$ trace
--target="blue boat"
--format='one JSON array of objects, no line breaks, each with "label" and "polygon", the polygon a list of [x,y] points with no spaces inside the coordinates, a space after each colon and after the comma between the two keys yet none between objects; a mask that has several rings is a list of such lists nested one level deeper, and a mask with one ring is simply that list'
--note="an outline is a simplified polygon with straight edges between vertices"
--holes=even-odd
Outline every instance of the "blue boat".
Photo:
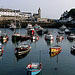
[{"label": "blue boat", "polygon": [[31,75],[35,75],[39,73],[40,73],[40,72],[42,68],[42,64],[40,63],[32,63],[28,64],[26,68],[28,72],[29,71],[31,74]]}]

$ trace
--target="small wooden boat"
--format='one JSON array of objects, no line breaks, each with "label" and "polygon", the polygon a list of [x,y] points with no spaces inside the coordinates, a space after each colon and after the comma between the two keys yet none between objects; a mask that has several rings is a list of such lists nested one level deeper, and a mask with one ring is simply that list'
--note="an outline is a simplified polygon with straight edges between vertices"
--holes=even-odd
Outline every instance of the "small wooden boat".
[{"label": "small wooden boat", "polygon": [[17,53],[15,55],[18,62],[19,60],[24,58],[29,54],[30,50],[28,52],[20,55]]},{"label": "small wooden boat", "polygon": [[16,27],[15,23],[11,23],[9,26],[10,29],[12,30],[16,29]]},{"label": "small wooden boat", "polygon": [[71,34],[67,36],[67,39],[72,40],[74,40],[75,38],[75,34]]},{"label": "small wooden boat", "polygon": [[65,25],[62,25],[59,29],[63,31],[67,28],[66,27]]},{"label": "small wooden boat", "polygon": [[28,30],[32,29],[33,28],[32,24],[28,24],[26,28]]},{"label": "small wooden boat", "polygon": [[57,55],[62,51],[60,49],[59,51],[53,52],[49,52],[51,58],[52,57],[53,57]]},{"label": "small wooden boat", "polygon": [[71,50],[75,52],[75,46],[73,46],[72,45]]},{"label": "small wooden boat", "polygon": [[21,35],[19,33],[15,32],[12,36],[12,40],[18,41],[19,39],[20,41]]},{"label": "small wooden boat", "polygon": [[59,35],[57,35],[56,38],[57,41],[60,42],[64,39],[64,37]]},{"label": "small wooden boat", "polygon": [[58,34],[64,34],[64,31],[58,31]]},{"label": "small wooden boat", "polygon": [[53,35],[50,33],[49,33],[45,35],[45,40],[53,40]]},{"label": "small wooden boat", "polygon": [[4,50],[4,46],[2,46],[1,42],[0,45],[0,56],[2,56]]},{"label": "small wooden boat", "polygon": [[48,29],[44,29],[44,34],[48,34],[49,33]]},{"label": "small wooden boat", "polygon": [[20,37],[21,41],[29,40],[30,38],[30,36],[28,35],[21,35],[21,39]]},{"label": "small wooden boat", "polygon": [[34,28],[30,28],[32,29],[27,30],[27,34],[31,36],[35,34],[35,32]]},{"label": "small wooden boat", "polygon": [[2,33],[0,37],[0,41],[3,43],[6,43],[9,39],[8,35],[6,34],[8,33]]},{"label": "small wooden boat", "polygon": [[33,35],[35,36],[30,36],[30,40],[33,40],[38,41],[39,40],[39,36],[37,35]]},{"label": "small wooden boat", "polygon": [[67,29],[65,29],[65,34],[70,34],[71,32],[71,30]]},{"label": "small wooden boat", "polygon": [[40,63],[31,63],[29,64],[28,64],[26,68],[27,70],[27,71],[31,72],[31,75],[35,75],[39,73],[40,72],[42,68],[42,64]]},{"label": "small wooden boat", "polygon": [[44,29],[40,26],[36,24],[34,27],[34,28],[37,33],[37,34],[41,35],[44,34]]},{"label": "small wooden boat", "polygon": [[18,45],[15,49],[15,55],[16,53],[20,55],[27,53],[29,51],[30,51],[31,48],[29,44],[22,44]]},{"label": "small wooden boat", "polygon": [[56,45],[50,48],[50,50],[51,54],[53,52],[55,52],[61,51],[62,48],[58,45]]},{"label": "small wooden boat", "polygon": [[75,46],[72,46],[71,49],[71,54],[75,55]]}]

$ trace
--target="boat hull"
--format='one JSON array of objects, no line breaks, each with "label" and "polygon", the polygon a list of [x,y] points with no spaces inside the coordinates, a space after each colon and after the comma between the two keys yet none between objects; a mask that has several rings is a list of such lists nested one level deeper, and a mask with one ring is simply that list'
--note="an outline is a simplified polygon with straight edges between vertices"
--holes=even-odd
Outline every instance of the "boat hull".
[{"label": "boat hull", "polygon": [[27,71],[28,71],[32,74],[30,75],[35,75],[39,73],[40,73],[41,69],[37,70],[39,69],[27,69]]}]

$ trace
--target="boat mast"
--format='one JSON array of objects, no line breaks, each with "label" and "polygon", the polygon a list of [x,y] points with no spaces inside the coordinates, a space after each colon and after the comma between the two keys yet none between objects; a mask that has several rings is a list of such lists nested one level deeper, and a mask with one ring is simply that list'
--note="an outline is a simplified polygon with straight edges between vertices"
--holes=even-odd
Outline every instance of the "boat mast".
[{"label": "boat mast", "polygon": [[41,48],[40,51],[39,60],[39,64],[41,61]]},{"label": "boat mast", "polygon": [[[15,12],[15,24],[14,25],[16,26],[16,9]],[[16,27],[15,30],[14,30],[16,33]]]}]

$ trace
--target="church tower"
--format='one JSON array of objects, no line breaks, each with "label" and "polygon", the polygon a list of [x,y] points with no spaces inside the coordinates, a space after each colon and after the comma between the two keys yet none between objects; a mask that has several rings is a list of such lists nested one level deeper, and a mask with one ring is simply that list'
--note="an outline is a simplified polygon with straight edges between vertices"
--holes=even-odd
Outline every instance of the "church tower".
[{"label": "church tower", "polygon": [[38,15],[40,16],[37,17],[41,18],[41,9],[39,7],[38,11]]}]

